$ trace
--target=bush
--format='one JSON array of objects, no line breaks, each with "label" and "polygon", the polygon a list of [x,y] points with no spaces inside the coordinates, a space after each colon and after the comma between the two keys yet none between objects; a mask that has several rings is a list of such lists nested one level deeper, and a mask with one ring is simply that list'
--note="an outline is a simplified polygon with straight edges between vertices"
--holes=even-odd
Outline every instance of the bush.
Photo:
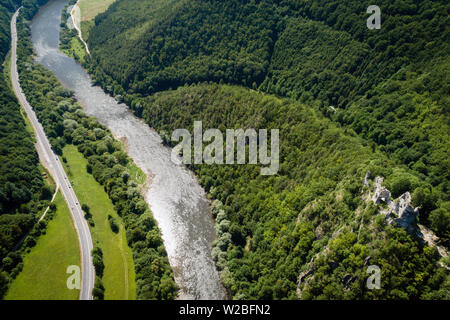
[{"label": "bush", "polygon": [[93,264],[94,264],[96,275],[101,278],[102,278],[104,270],[103,255],[102,250],[97,246],[95,246],[92,251]]},{"label": "bush", "polygon": [[115,233],[118,233],[119,232],[119,228],[115,221],[115,219],[110,215],[108,215],[108,219],[110,226],[111,230]]},{"label": "bush", "polygon": [[391,187],[392,197],[395,198],[399,197],[399,196],[408,191],[410,191],[411,187],[411,184],[408,178],[404,177],[401,177],[394,181],[393,180]]},{"label": "bush", "polygon": [[91,214],[90,213],[90,207],[86,204],[82,204],[81,209],[82,207],[82,209],[86,214],[87,215]]},{"label": "bush", "polygon": [[98,277],[96,277],[96,279],[94,287],[92,293],[94,300],[104,300],[104,292],[105,290],[102,282],[100,278]]},{"label": "bush", "polygon": [[450,239],[450,212],[448,211],[444,208],[440,208],[431,212],[430,217],[432,230],[436,232],[438,236],[443,237]]}]

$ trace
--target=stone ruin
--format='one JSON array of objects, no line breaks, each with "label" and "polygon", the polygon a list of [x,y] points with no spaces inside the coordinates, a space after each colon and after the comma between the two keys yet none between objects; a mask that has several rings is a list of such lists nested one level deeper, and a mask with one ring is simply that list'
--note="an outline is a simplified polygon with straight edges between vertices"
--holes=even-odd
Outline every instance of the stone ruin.
[{"label": "stone ruin", "polygon": [[392,201],[390,201],[391,195],[390,191],[383,186],[382,185],[383,181],[383,177],[376,177],[375,180],[375,189],[374,193],[372,197],[372,201],[377,205],[381,204],[383,202],[387,204],[388,204]]},{"label": "stone ruin", "polygon": [[383,209],[379,212],[385,214],[388,224],[403,228],[412,234],[416,234],[418,229],[417,224],[417,219],[419,212],[419,208],[412,207],[411,202],[411,196],[409,192],[404,193],[398,198],[394,200],[391,200],[391,192],[382,185],[384,181],[382,177],[376,177],[374,181],[374,192],[371,198],[375,205],[379,205],[383,203],[387,204],[387,209]]}]

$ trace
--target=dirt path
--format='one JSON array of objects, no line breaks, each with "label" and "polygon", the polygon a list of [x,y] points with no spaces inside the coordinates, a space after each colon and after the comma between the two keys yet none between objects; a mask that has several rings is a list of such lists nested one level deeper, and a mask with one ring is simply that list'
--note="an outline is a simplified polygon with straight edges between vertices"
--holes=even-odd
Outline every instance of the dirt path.
[{"label": "dirt path", "polygon": [[81,41],[84,45],[87,53],[90,55],[89,47],[88,46],[84,39],[83,40],[81,29],[81,12],[79,6],[79,4],[80,0],[78,0],[78,1],[73,7],[71,11],[71,16],[74,26],[78,33],[78,36]]}]

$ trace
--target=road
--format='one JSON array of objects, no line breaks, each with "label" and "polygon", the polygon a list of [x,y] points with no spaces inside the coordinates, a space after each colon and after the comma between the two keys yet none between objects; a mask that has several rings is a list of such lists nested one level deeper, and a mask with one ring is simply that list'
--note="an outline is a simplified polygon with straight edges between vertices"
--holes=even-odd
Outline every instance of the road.
[{"label": "road", "polygon": [[[48,170],[54,179],[61,191],[68,205],[78,236],[81,254],[81,269],[82,275],[80,293],[80,300],[92,300],[92,290],[94,286],[95,274],[91,253],[93,246],[92,238],[90,232],[89,227],[82,211],[81,206],[59,159],[52,149],[48,139],[45,134],[42,126],[38,120],[32,108],[28,102],[20,86],[17,65],[17,34],[16,23],[17,17],[21,8],[19,8],[11,20],[11,36],[12,40],[11,49],[11,79],[14,91],[20,103],[24,109],[34,129],[37,142],[36,145],[38,153],[42,163]],[[70,277],[68,274],[63,276]]]}]

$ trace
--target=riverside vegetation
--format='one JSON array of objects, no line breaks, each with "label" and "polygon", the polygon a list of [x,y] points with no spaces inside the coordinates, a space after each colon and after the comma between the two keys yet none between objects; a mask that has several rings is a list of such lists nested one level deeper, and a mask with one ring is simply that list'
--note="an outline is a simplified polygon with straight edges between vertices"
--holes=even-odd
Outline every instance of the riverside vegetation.
[{"label": "riverside vegetation", "polygon": [[[261,177],[257,166],[191,166],[213,202],[219,236],[213,254],[224,283],[234,298],[279,299],[287,298],[350,299],[449,299],[450,285],[449,271],[440,265],[436,249],[423,245],[419,239],[403,230],[386,224],[377,207],[363,200],[362,180],[366,172],[383,176],[394,197],[410,190],[414,205],[420,207],[419,222],[431,228],[440,238],[440,243],[448,247],[450,239],[449,175],[450,171],[449,88],[449,4],[445,1],[381,1],[382,30],[367,30],[367,4],[354,0],[342,4],[334,0],[306,1],[301,0],[205,1],[118,0],[96,18],[87,40],[91,53],[84,63],[93,77],[104,89],[125,102],[150,125],[162,133],[179,128],[192,129],[193,120],[202,120],[205,128],[249,128],[280,129],[280,170],[277,176]],[[369,257],[370,263],[382,267],[382,290],[368,290],[365,285],[365,260]],[[315,263],[314,277],[305,286],[299,287],[299,275],[308,270],[311,261]]]},{"label": "riverside vegetation", "polygon": [[[41,122],[55,152],[61,156],[65,145],[73,145],[87,160],[86,170],[101,184],[111,200],[125,228],[127,241],[132,250],[136,277],[136,294],[138,299],[174,299],[177,293],[177,289],[161,237],[160,232],[153,217],[140,192],[136,175],[130,175],[131,172],[136,173],[137,169],[124,151],[121,144],[113,138],[108,129],[99,124],[96,120],[85,115],[81,108],[74,98],[72,92],[61,85],[52,73],[33,61],[33,52],[27,18],[34,15],[21,15],[18,25],[18,65],[22,88]],[[102,299],[104,295],[104,287],[101,279],[103,274],[104,264],[101,243],[93,249],[93,257],[97,278],[93,294],[95,299]],[[84,206],[84,211],[89,214],[88,206]]]}]

